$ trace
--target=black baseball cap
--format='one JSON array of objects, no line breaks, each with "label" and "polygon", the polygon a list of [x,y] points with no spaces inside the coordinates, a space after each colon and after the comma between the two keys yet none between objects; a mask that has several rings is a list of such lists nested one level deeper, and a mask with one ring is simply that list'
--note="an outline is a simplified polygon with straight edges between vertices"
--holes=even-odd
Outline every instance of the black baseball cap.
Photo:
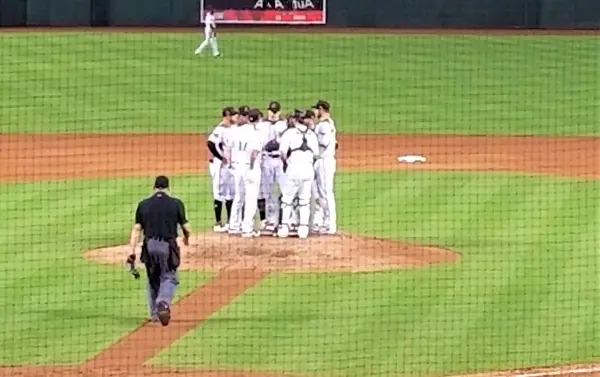
[{"label": "black baseball cap", "polygon": [[233,107],[229,106],[227,107],[225,107],[222,111],[222,115],[223,117],[228,116],[232,116],[237,114],[238,113]]},{"label": "black baseball cap", "polygon": [[256,109],[252,109],[248,111],[247,115],[250,122],[255,122],[259,120],[260,118],[260,110]]},{"label": "black baseball cap", "polygon": [[330,107],[330,105],[327,101],[323,100],[318,100],[316,104],[312,108],[327,110],[325,111],[329,111]]},{"label": "black baseball cap", "polygon": [[156,189],[168,189],[169,187],[169,181],[168,177],[162,175],[157,177],[156,177],[154,185],[155,190]]},{"label": "black baseball cap", "polygon": [[268,110],[269,110],[273,112],[273,113],[277,113],[281,110],[281,106],[279,102],[277,101],[272,101],[269,103]]},{"label": "black baseball cap", "polygon": [[243,116],[247,116],[250,110],[249,106],[247,105],[241,105],[238,110],[238,114]]}]

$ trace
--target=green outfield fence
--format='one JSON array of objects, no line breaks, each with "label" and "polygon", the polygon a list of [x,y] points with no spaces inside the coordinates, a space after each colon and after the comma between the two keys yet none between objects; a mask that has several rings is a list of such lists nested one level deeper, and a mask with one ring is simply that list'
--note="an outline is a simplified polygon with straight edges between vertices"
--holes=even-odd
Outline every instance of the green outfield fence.
[{"label": "green outfield fence", "polygon": [[[447,376],[502,372],[514,376],[600,375],[600,283],[599,279],[600,157],[600,82],[598,64],[600,41],[597,35],[549,32],[382,32],[313,28],[296,33],[276,28],[236,32],[218,27],[219,57],[213,57],[210,49],[194,54],[204,35],[197,30],[24,30],[0,32],[0,177],[1,193],[0,262],[0,376],[308,376],[312,377]],[[223,107],[249,105],[266,113],[270,101],[280,101],[283,114],[309,109],[318,100],[328,100],[337,131],[336,171],[333,188],[337,207],[337,234],[281,238],[268,235],[252,238],[216,232],[207,138],[220,120]],[[183,263],[169,327],[148,321],[145,268],[137,261],[141,278],[136,281],[124,265],[137,202],[150,195],[156,175],[170,177],[172,194],[183,200],[193,233],[190,247],[182,247]]]}]

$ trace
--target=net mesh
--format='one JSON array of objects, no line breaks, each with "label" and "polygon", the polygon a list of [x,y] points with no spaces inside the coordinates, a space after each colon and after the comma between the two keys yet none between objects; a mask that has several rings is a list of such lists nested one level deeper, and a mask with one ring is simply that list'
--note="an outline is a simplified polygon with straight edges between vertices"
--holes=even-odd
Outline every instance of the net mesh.
[{"label": "net mesh", "polygon": [[[0,300],[4,324],[0,330],[0,375],[5,376],[353,376],[454,375],[533,368],[521,376],[573,374],[598,375],[599,340],[598,222],[600,205],[598,119],[600,102],[597,59],[600,45],[596,37],[539,35],[359,33],[351,30],[317,29],[292,34],[289,29],[223,30],[219,26],[215,44],[200,30],[21,31],[0,33],[0,211],[4,219],[0,232]],[[136,247],[136,267],[142,278],[135,280],[125,262],[132,249],[128,245],[138,203],[151,194],[156,175],[168,175],[172,195],[182,200],[192,233],[189,246],[181,244],[181,260],[169,326],[152,321],[159,311],[148,307],[148,273]],[[310,175],[290,162],[284,173],[282,160],[260,152],[256,176],[240,161],[226,161],[244,134],[236,119],[221,119],[223,107],[256,106],[267,119],[269,102],[279,101],[284,128],[290,125],[286,115],[311,108],[320,99],[330,103],[330,122],[322,105],[315,120],[318,143],[338,143],[338,149],[320,146]],[[256,217],[251,225],[261,236],[245,237],[228,227],[230,205],[233,216],[243,208]],[[278,126],[261,121],[257,140],[282,139]],[[299,239],[303,207],[310,211],[310,236]],[[163,275],[159,301],[169,301],[165,288],[175,281]],[[288,224],[289,237],[277,237],[276,223]],[[209,151],[208,141],[212,140],[224,162]]]}]

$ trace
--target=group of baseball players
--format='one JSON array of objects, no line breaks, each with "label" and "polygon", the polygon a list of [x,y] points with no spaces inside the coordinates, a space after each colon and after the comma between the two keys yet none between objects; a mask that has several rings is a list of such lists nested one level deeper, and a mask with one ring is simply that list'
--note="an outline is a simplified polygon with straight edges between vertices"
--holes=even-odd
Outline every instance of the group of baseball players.
[{"label": "group of baseball players", "polygon": [[[330,104],[320,99],[311,109],[294,111],[282,117],[280,102],[274,101],[269,104],[266,116],[258,109],[247,106],[223,108],[222,119],[208,138],[207,146],[212,156],[209,165],[214,201],[215,225],[213,230],[220,233],[239,234],[245,238],[257,237],[261,235],[307,238],[310,234],[335,234],[337,230],[336,208],[334,190],[334,178],[336,170],[336,153],[337,145],[335,124],[330,115]],[[228,222],[223,221],[222,211],[225,205]],[[260,229],[255,220],[257,213],[260,219]]]}]

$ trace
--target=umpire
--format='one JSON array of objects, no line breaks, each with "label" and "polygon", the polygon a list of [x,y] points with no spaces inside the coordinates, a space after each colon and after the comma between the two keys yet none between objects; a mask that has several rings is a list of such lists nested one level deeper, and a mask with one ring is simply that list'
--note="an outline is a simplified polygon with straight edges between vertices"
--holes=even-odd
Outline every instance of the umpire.
[{"label": "umpire", "polygon": [[181,226],[185,245],[189,245],[190,230],[186,216],[185,207],[182,201],[171,196],[169,192],[169,179],[165,176],[158,176],[155,180],[153,194],[138,204],[135,216],[135,224],[132,230],[130,239],[131,253],[126,261],[133,266],[135,261],[135,249],[142,231],[144,235],[140,260],[146,266],[148,281],[148,304],[152,322],[160,321],[163,326],[168,326],[171,316],[171,303],[178,285],[177,270],[180,264],[180,251],[177,241],[177,224]]}]

